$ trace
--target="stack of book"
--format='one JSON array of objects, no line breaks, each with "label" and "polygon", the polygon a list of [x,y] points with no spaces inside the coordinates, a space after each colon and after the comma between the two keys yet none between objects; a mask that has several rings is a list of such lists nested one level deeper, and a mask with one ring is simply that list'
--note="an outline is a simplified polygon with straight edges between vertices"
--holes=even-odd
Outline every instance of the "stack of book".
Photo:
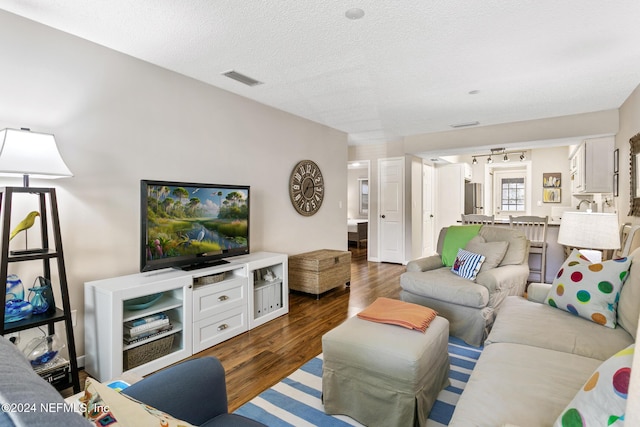
[{"label": "stack of book", "polygon": [[123,323],[123,340],[125,344],[132,344],[149,339],[164,333],[172,329],[173,327],[168,316],[162,312]]},{"label": "stack of book", "polygon": [[55,386],[59,383],[63,383],[69,381],[70,367],[69,361],[60,356],[56,356],[54,359],[47,363],[35,366],[34,369],[41,377],[50,383]]}]

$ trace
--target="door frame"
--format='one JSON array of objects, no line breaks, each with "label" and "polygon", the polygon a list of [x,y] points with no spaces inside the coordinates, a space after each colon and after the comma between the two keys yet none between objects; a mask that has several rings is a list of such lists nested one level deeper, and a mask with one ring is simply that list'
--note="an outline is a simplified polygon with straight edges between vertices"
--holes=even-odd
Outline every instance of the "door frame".
[{"label": "door frame", "polygon": [[[435,223],[435,193],[436,189],[435,180],[435,166],[423,160],[422,165],[422,188],[421,195],[422,199],[421,220],[421,257],[432,255],[436,252]],[[430,205],[430,210],[426,207]]]},{"label": "door frame", "polygon": [[[533,201],[532,194],[532,175],[532,163],[529,159],[516,164],[507,162],[499,163],[486,164],[484,172],[485,173],[484,180],[485,184],[484,201],[484,206],[488,207],[485,211],[487,215],[495,215],[494,195],[493,186],[494,188],[493,173],[494,169],[525,169],[525,190],[526,194],[525,199],[525,207],[526,215],[531,215],[531,211]],[[490,188],[490,192],[486,190]]]}]

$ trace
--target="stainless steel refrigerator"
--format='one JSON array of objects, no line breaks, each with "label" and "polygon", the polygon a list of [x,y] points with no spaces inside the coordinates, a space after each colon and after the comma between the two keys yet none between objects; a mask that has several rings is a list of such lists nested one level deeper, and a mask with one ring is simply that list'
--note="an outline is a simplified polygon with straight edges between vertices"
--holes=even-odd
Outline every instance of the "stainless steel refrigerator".
[{"label": "stainless steel refrigerator", "polygon": [[484,214],[483,202],[483,197],[482,184],[478,183],[465,183],[465,199],[464,214]]}]

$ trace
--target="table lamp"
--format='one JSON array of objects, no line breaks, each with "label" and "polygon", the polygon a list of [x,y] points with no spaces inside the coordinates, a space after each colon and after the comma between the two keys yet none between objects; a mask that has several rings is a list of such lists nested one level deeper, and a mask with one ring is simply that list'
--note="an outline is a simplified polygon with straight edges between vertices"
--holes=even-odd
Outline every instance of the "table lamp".
[{"label": "table lamp", "polygon": [[[64,162],[58,150],[54,136],[50,134],[32,132],[28,129],[5,129],[0,131],[0,176],[22,176],[24,189],[29,187],[29,178],[54,179],[74,176]],[[36,216],[41,216],[42,212],[33,211],[15,228],[10,239],[18,232],[25,231],[25,248],[29,245],[26,236],[28,229],[34,224]],[[47,248],[29,249],[9,252],[13,255],[46,252]]]},{"label": "table lamp", "polygon": [[74,176],[64,162],[58,150],[54,136],[50,134],[32,132],[28,129],[5,129],[0,132],[0,176],[23,176],[23,187],[29,187],[29,177],[44,179],[53,179]]},{"label": "table lamp", "polygon": [[620,248],[620,238],[617,214],[606,213],[563,212],[557,242],[569,248],[578,248],[582,254],[594,263],[602,261],[602,250],[614,250]]}]

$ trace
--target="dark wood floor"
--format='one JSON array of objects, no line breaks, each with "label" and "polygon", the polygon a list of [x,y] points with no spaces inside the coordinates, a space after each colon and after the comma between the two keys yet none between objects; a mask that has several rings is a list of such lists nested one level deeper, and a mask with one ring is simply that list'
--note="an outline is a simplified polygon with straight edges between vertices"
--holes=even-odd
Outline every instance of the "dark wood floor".
[{"label": "dark wood floor", "polygon": [[226,371],[229,406],[229,411],[233,411],[265,390],[289,375],[313,357],[322,352],[321,339],[322,335],[367,306],[380,296],[398,298],[400,289],[399,277],[406,267],[396,264],[366,262],[366,249],[349,248],[352,253],[351,278],[351,287],[343,286],[323,294],[320,299],[294,291],[289,295],[290,309],[288,314],[224,342],[193,356],[198,357],[212,355],[220,359]]}]

